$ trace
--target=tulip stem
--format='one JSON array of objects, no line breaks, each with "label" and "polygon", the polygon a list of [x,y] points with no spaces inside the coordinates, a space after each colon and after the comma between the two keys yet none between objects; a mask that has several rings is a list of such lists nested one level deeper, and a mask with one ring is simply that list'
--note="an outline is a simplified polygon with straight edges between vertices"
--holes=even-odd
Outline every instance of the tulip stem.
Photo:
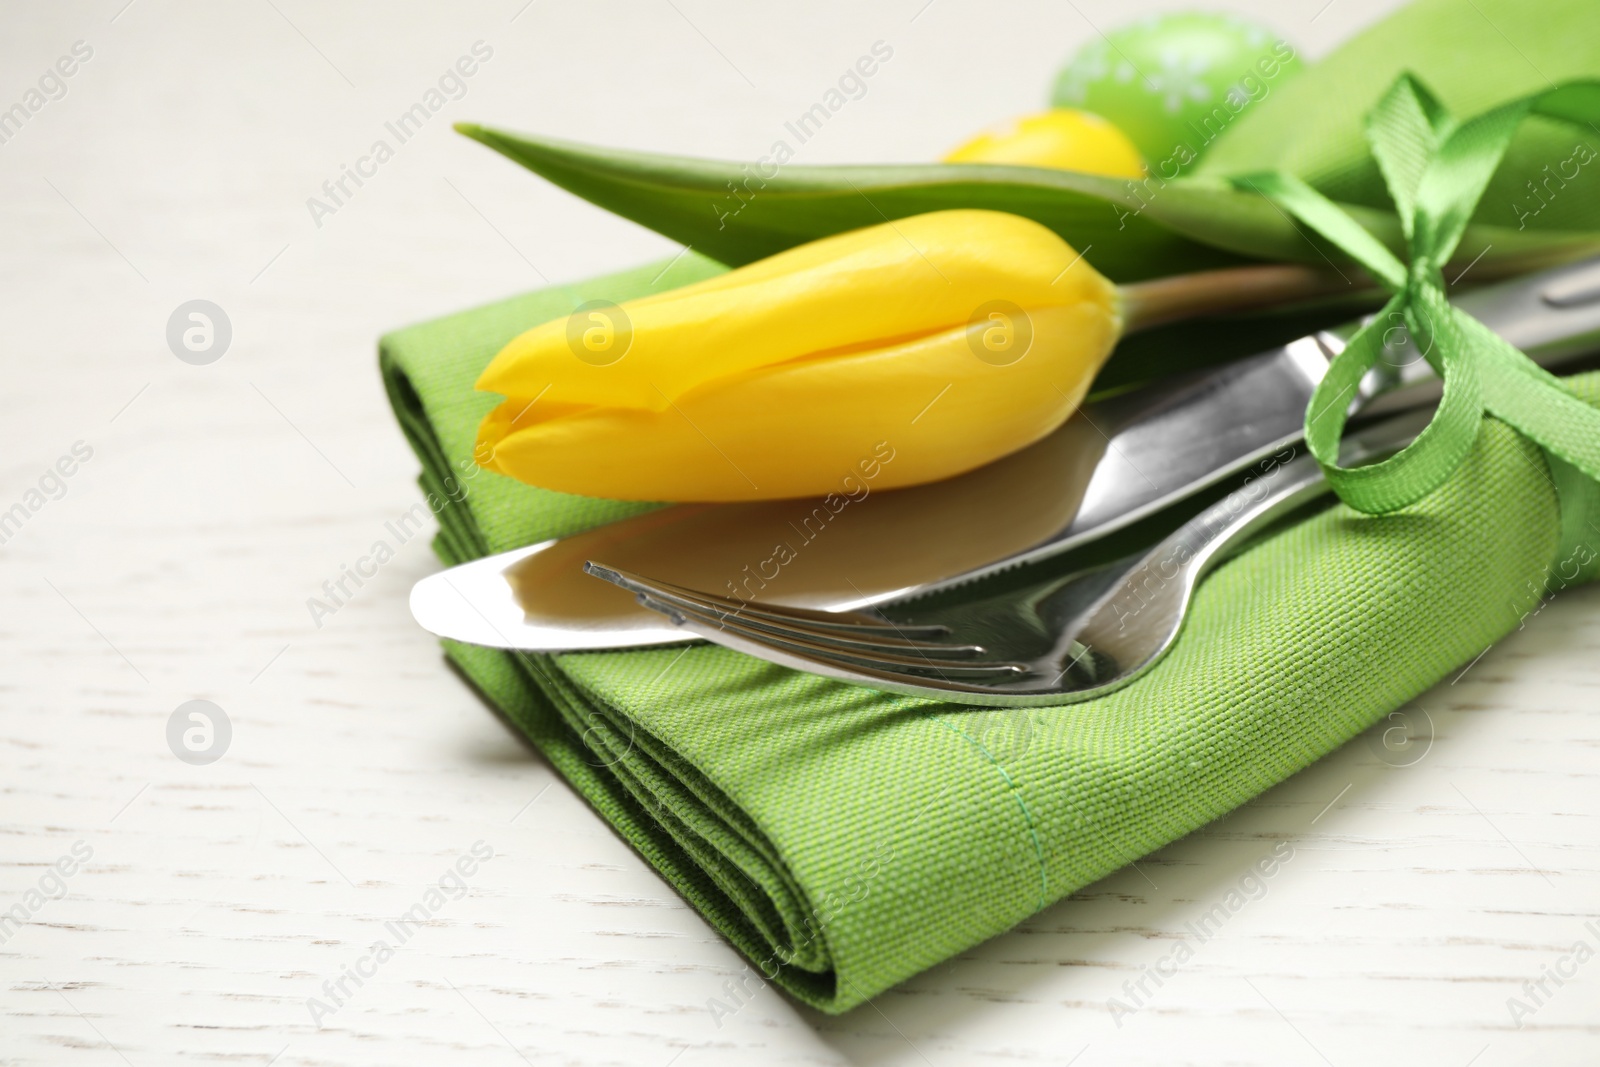
[{"label": "tulip stem", "polygon": [[1366,290],[1371,284],[1366,275],[1354,272],[1339,273],[1297,264],[1262,264],[1177,275],[1121,285],[1125,334],[1178,320],[1290,303],[1341,293]]}]

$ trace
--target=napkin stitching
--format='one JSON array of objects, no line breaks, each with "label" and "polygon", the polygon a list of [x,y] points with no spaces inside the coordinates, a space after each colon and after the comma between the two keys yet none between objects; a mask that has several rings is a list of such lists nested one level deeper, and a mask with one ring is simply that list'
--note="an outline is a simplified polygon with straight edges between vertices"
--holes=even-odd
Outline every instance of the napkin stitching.
[{"label": "napkin stitching", "polygon": [[960,728],[934,715],[929,715],[932,719],[972,744],[999,773],[1022,813],[1028,834],[1034,848],[1039,869],[1040,883],[1040,894],[1037,910],[1042,910],[1048,902],[1048,885],[1047,870],[1041,842],[1037,833],[1031,811],[1014,779],[982,743]]}]

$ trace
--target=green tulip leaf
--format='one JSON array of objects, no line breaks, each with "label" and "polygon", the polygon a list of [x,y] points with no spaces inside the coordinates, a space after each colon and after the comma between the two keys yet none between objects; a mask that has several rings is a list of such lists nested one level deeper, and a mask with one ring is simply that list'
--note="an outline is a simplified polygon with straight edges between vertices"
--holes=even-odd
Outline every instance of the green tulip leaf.
[{"label": "green tulip leaf", "polygon": [[[1046,168],[974,164],[806,166],[740,163],[604,148],[461,123],[456,129],[585,199],[731,265],[741,265],[820,237],[930,211],[958,208],[993,209],[1032,218],[1059,234],[1108,278],[1123,282],[1262,259],[1343,265],[1348,260],[1298,226],[1265,198],[1228,180],[1228,176],[1281,168],[1299,175],[1333,199],[1397,253],[1404,251],[1400,228],[1364,138],[1364,115],[1401,70],[1414,70],[1458,115],[1470,115],[1559,78],[1600,74],[1600,2],[1574,0],[1418,0],[1262,98],[1244,103],[1203,158],[1185,171],[1166,159],[1143,182]],[[1476,263],[1474,279],[1483,280],[1594,251],[1600,239],[1600,130],[1543,117],[1525,122],[1458,248],[1457,268]]]},{"label": "green tulip leaf", "polygon": [[862,166],[785,166],[768,179],[744,164],[603,148],[462,124],[457,129],[569,191],[730,265],[744,264],[820,237],[927,212],[955,208],[986,208],[1030,217],[1060,234],[1109,278],[1126,280],[1237,263],[1237,256],[1185,237],[1148,216],[1126,180],[1051,169],[975,164],[930,164]]}]

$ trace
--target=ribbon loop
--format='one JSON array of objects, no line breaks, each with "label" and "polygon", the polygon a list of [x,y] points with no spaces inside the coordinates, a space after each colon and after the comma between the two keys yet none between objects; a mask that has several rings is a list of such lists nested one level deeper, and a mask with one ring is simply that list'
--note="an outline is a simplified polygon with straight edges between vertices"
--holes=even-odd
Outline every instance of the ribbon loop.
[{"label": "ribbon loop", "polygon": [[[1443,274],[1521,121],[1531,113],[1586,124],[1600,121],[1600,81],[1577,81],[1507,103],[1461,123],[1415,77],[1405,73],[1389,88],[1367,117],[1368,139],[1406,237],[1406,263],[1336,204],[1297,177],[1276,172],[1235,178],[1236,186],[1251,188],[1299,219],[1363,267],[1393,294],[1383,310],[1357,333],[1330,366],[1307,408],[1306,443],[1340,498],[1354,509],[1372,514],[1393,511],[1421,499],[1449,477],[1470,451],[1485,412],[1500,418],[1587,478],[1600,482],[1600,411],[1578,400],[1565,386],[1475,319],[1448,304]],[[1385,339],[1396,322],[1404,322],[1413,343],[1443,381],[1443,396],[1431,421],[1409,446],[1383,461],[1351,469],[1338,465],[1340,438],[1364,376],[1385,353]]]},{"label": "ribbon loop", "polygon": [[1374,148],[1374,155],[1394,203],[1405,235],[1411,239],[1417,193],[1430,160],[1454,124],[1448,113],[1424,86],[1410,75],[1402,75],[1382,97],[1367,119],[1366,133]]}]

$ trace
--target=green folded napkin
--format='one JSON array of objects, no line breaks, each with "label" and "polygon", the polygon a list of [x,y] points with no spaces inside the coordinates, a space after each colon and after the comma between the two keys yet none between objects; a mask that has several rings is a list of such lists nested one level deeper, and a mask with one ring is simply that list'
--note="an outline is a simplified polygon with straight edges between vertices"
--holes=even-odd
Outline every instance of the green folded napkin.
[{"label": "green folded napkin", "polygon": [[[1041,908],[1228,811],[1340,745],[1513,631],[1550,585],[1593,576],[1600,524],[1589,495],[1570,494],[1564,516],[1542,451],[1490,418],[1468,459],[1444,486],[1415,506],[1384,517],[1364,517],[1338,505],[1264,540],[1217,570],[1199,589],[1185,633],[1167,658],[1139,682],[1097,701],[1047,709],[979,710],[868,691],[787,670],[719,647],[703,645],[551,656],[516,654],[447,642],[444,650],[612,826],[767,977],[816,1008],[837,1013],[1015,924]],[[651,506],[570,496],[525,486],[472,465],[476,424],[497,400],[471,389],[480,369],[514,335],[598,297],[618,302],[699,280],[724,268],[690,254],[676,261],[539,292],[398,331],[382,339],[380,365],[399,422],[422,462],[421,485],[440,521],[435,551],[449,565],[625,517]],[[1587,401],[1600,404],[1600,373],[1572,380]]]}]

